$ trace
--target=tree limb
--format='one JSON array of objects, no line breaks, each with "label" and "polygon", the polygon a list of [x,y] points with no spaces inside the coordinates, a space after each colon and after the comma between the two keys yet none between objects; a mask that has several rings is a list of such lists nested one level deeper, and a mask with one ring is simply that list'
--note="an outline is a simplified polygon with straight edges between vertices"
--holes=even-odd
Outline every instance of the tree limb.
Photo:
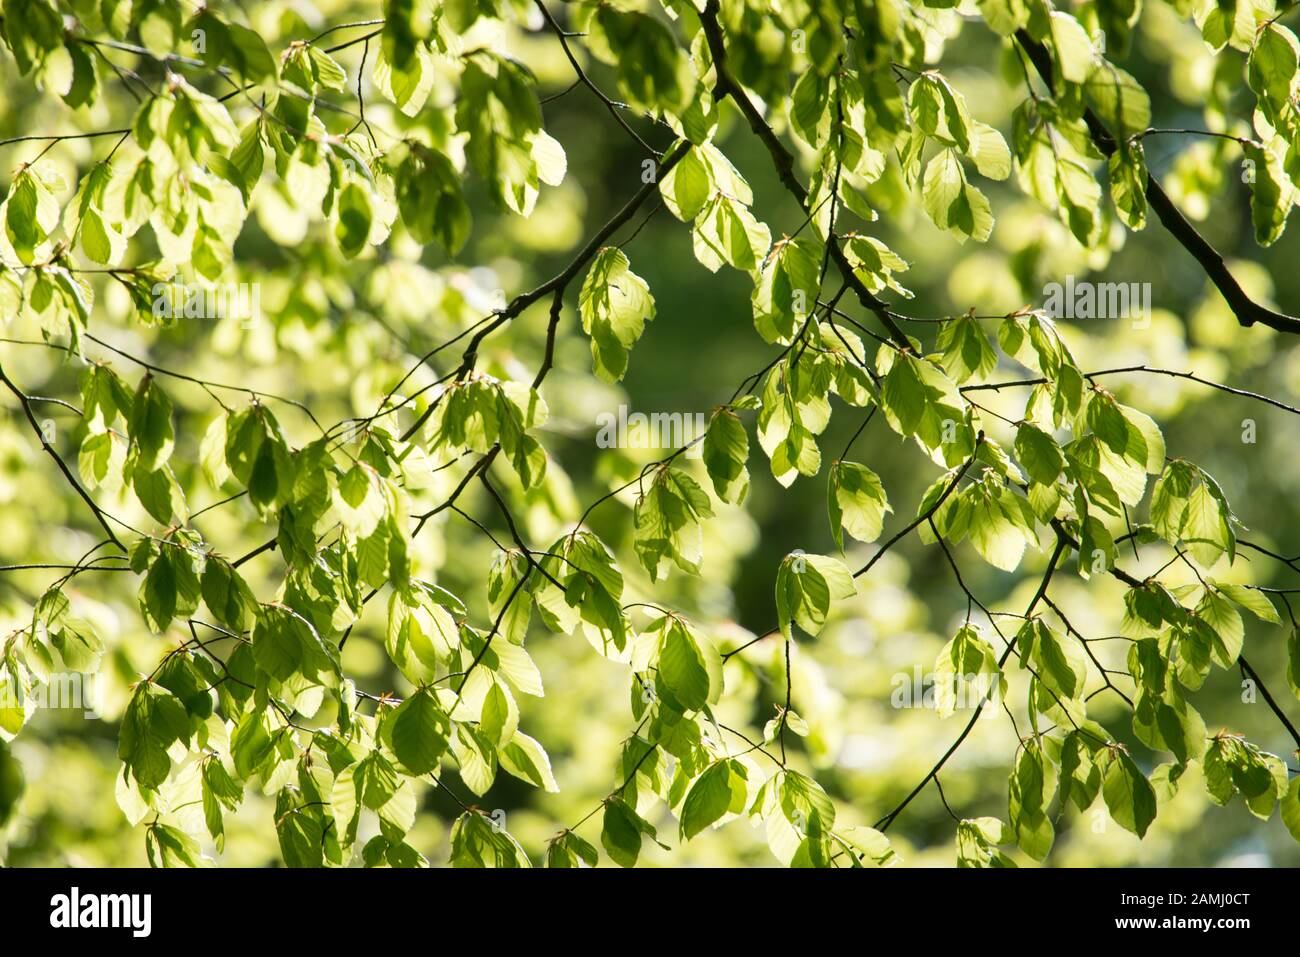
[{"label": "tree limb", "polygon": [[[1162,188],[1158,180],[1149,171],[1145,194],[1150,205],[1168,232],[1195,258],[1244,328],[1258,323],[1286,333],[1300,334],[1300,319],[1268,308],[1254,301],[1246,294],[1228,268],[1222,256],[1185,217]],[[1054,90],[1051,56],[1045,47],[1030,36],[1026,30],[1020,28],[1015,35],[1050,90]],[[1119,148],[1116,140],[1092,110],[1086,109],[1083,117],[1094,144],[1101,153],[1108,157]]]}]

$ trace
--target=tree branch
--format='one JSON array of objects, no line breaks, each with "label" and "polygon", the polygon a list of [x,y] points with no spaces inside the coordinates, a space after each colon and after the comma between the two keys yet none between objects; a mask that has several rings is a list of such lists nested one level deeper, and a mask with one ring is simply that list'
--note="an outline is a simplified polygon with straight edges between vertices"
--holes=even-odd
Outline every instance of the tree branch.
[{"label": "tree branch", "polygon": [[[969,721],[951,745],[926,775],[892,811],[874,825],[877,830],[885,831],[905,808],[921,793],[931,780],[935,780],[940,771],[973,730],[979,718],[990,699],[990,695],[986,693],[976,707]],[[1067,545],[1066,539],[1058,533],[1056,545],[1048,563],[1047,569],[1034,595],[1026,609],[1025,616],[1029,616],[1045,595],[1061,555]],[[998,661],[999,667],[1003,666],[1015,649],[1014,637],[1007,645]]]},{"label": "tree branch", "polygon": [[[1268,308],[1252,300],[1239,285],[1220,254],[1185,217],[1162,188],[1158,180],[1149,171],[1145,192],[1148,202],[1168,232],[1195,258],[1244,328],[1258,323],[1286,333],[1300,334],[1300,319]],[[1050,90],[1055,92],[1051,56],[1045,47],[1030,36],[1026,30],[1020,28],[1015,35]],[[1094,144],[1101,153],[1108,157],[1119,148],[1116,140],[1092,110],[1084,111],[1084,119]]]},{"label": "tree branch", "polygon": [[28,397],[8,376],[0,366],[0,380],[18,399],[25,415],[34,433],[38,438],[44,451],[52,457],[69,483],[79,496],[89,507],[111,542],[120,550],[125,553],[127,549],[114,532],[107,519],[106,513],[97,505],[56,450],[47,441],[32,411]]},{"label": "tree branch", "polygon": [[[752,130],[767,148],[780,181],[803,208],[807,207],[807,191],[794,173],[794,158],[759,112],[741,86],[729,72],[722,30],[718,20],[719,0],[709,0],[700,18],[716,73],[715,98],[720,102],[729,96],[743,114]],[[910,340],[896,322],[889,307],[872,293],[855,273],[836,236],[832,233],[827,238],[829,252],[844,280],[853,290],[862,305],[876,315],[900,349],[907,352],[913,351]]]}]

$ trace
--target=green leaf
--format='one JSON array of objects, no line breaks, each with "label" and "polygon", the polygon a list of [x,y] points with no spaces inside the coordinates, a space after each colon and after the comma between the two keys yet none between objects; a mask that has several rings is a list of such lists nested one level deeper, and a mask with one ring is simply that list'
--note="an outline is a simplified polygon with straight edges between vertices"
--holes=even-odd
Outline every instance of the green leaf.
[{"label": "green leaf", "polygon": [[1281,802],[1281,818],[1288,831],[1296,841],[1300,843],[1300,776],[1292,780],[1285,796]]},{"label": "green leaf", "polygon": [[466,58],[455,117],[457,128],[469,134],[466,155],[472,167],[484,180],[498,204],[520,215],[530,215],[536,201],[542,173],[534,156],[534,143],[542,133],[541,112],[533,77],[523,65],[480,48]]},{"label": "green leaf", "polygon": [[[1210,567],[1222,554],[1227,553],[1230,562],[1234,556],[1236,540],[1231,526],[1232,516],[1222,493],[1204,472],[1199,472],[1201,481],[1187,498],[1180,531],[1181,539],[1186,542],[1192,558],[1204,567]],[[1156,503],[1153,497],[1153,516]]]},{"label": "green leaf", "polygon": [[1007,855],[997,849],[997,845],[1012,844],[1016,838],[1000,820],[990,817],[961,820],[956,829],[957,863],[958,868],[983,868],[988,867],[1009,868],[1017,866]]},{"label": "green leaf", "polygon": [[522,732],[516,731],[510,741],[499,752],[500,766],[509,773],[548,792],[555,793],[560,790],[553,773],[549,757],[540,743]]},{"label": "green leaf", "polygon": [[174,444],[171,399],[157,386],[155,378],[146,374],[137,391],[131,413],[130,435],[137,468],[147,472],[156,472],[170,457]]},{"label": "green leaf", "polygon": [[373,751],[356,766],[354,774],[362,803],[367,807],[373,809],[380,809],[393,798],[400,784],[398,773],[391,763],[378,751]]},{"label": "green leaf", "polygon": [[1258,35],[1247,61],[1247,79],[1252,90],[1267,114],[1275,124],[1288,107],[1295,93],[1300,65],[1300,46],[1291,30],[1277,23],[1268,23]]},{"label": "green leaf", "polygon": [[843,549],[842,528],[859,541],[870,542],[879,537],[883,526],[884,515],[892,510],[879,476],[865,466],[854,462],[838,461],[831,467],[828,503],[832,532],[837,544]]},{"label": "green leaf", "polygon": [[216,619],[237,633],[244,633],[257,608],[257,599],[239,572],[226,560],[210,555],[206,561],[201,581],[201,591],[204,601]]},{"label": "green leaf", "polygon": [[1085,90],[1088,101],[1094,111],[1114,136],[1124,139],[1146,130],[1150,125],[1151,109],[1149,96],[1140,84],[1128,73],[1103,58],[1085,82]]},{"label": "green leaf", "polygon": [[182,703],[171,693],[155,685],[143,683],[137,687],[124,712],[118,740],[118,753],[142,790],[156,790],[167,779],[172,763],[166,751],[174,741],[190,738],[190,719]]},{"label": "green leaf", "polygon": [[946,79],[937,73],[926,72],[919,75],[909,88],[909,109],[918,127],[929,136],[948,146],[954,146],[967,153],[971,147],[969,127],[971,123],[964,98],[951,87]]},{"label": "green leaf", "polygon": [[[954,713],[957,707],[974,708],[982,701],[987,691],[995,687],[1002,674],[992,647],[972,625],[964,625],[942,649],[936,659],[934,669],[935,706],[940,717],[948,717]],[[992,688],[987,687],[982,679],[992,678]]]},{"label": "green leaf", "polygon": [[681,110],[686,106],[694,89],[694,76],[682,48],[669,28],[659,19],[639,12],[623,10],[612,6],[600,6],[590,24],[592,29],[588,39],[592,52],[615,68],[619,87],[630,100],[649,110]]},{"label": "green leaf", "polygon": [[203,38],[204,43],[203,56],[208,67],[227,66],[251,84],[259,84],[275,80],[277,76],[276,61],[261,36],[249,28],[233,22],[225,22],[209,11],[203,10],[188,23],[187,31]]},{"label": "green leaf", "polygon": [[712,516],[712,508],[706,492],[682,469],[662,465],[656,471],[644,493],[637,501],[634,511],[635,535],[635,550],[654,581],[661,577],[661,566],[666,559],[671,559],[681,570],[698,575],[702,558],[702,536],[700,520]]},{"label": "green leaf", "polygon": [[685,223],[693,220],[703,208],[713,191],[712,177],[708,167],[696,147],[691,147],[686,153],[659,181],[659,190],[665,205],[674,216]]},{"label": "green leaf", "polygon": [[66,619],[58,629],[51,629],[50,639],[66,670],[91,674],[97,670],[105,648],[103,643],[89,622],[78,619]]},{"label": "green leaf", "polygon": [[1146,221],[1147,203],[1145,191],[1149,176],[1143,148],[1140,141],[1116,150],[1108,159],[1108,171],[1112,200],[1121,219],[1128,228],[1135,231],[1143,229]]},{"label": "green leaf", "polygon": [[1026,854],[1040,862],[1045,859],[1054,841],[1055,832],[1047,811],[1054,785],[1050,783],[1048,775],[1049,770],[1039,739],[1032,738],[1025,742],[1018,755],[1009,782],[1009,816],[1016,841]]},{"label": "green leaf", "polygon": [[899,355],[894,361],[885,377],[882,395],[882,407],[887,414],[897,421],[899,431],[904,435],[911,435],[916,431],[925,413],[930,394],[923,381],[918,360],[906,355]]},{"label": "green leaf", "polygon": [[49,235],[58,227],[59,204],[51,187],[53,182],[40,166],[25,166],[13,177],[4,206],[6,235],[22,263],[28,266],[35,261],[37,252],[45,250]]},{"label": "green leaf", "polygon": [[132,487],[137,497],[148,513],[160,523],[167,525],[173,524],[173,519],[179,519],[182,523],[188,515],[182,491],[170,467],[166,465],[155,471],[149,472],[137,465],[131,472]]},{"label": "green leaf", "polygon": [[646,322],[654,318],[655,310],[654,300],[645,281],[631,271],[628,259],[618,247],[606,247],[595,257],[583,283],[580,294],[580,313],[584,329],[590,337],[594,366],[597,375],[607,381],[618,381],[626,373],[629,352],[642,335]]},{"label": "green leaf", "polygon": [[955,151],[947,148],[932,158],[927,166],[922,183],[922,195],[926,211],[937,227],[950,231],[961,242],[973,237],[977,242],[985,242],[991,233],[994,221],[988,200],[982,192],[968,183],[964,171]]},{"label": "green leaf", "polygon": [[894,274],[907,271],[909,264],[882,242],[874,237],[857,235],[848,237],[843,246],[856,275],[873,294],[888,288],[905,298],[911,298],[913,293],[897,281]]},{"label": "green leaf", "polygon": [[1284,171],[1283,160],[1275,149],[1247,141],[1242,147],[1246,158],[1251,186],[1251,209],[1256,241],[1261,246],[1269,246],[1280,237],[1284,230],[1296,189]]},{"label": "green leaf", "polygon": [[78,454],[78,470],[83,482],[91,489],[98,487],[108,478],[109,466],[114,454],[114,445],[113,436],[110,432],[90,433],[83,442]]},{"label": "green leaf", "polygon": [[1100,758],[1103,779],[1102,794],[1112,818],[1119,824],[1139,837],[1143,837],[1156,815],[1157,805],[1154,791],[1126,751],[1119,746],[1110,746],[1101,753]]},{"label": "green leaf", "polygon": [[313,45],[308,50],[314,77],[317,83],[323,87],[340,91],[346,88],[347,77],[344,68],[331,56],[321,48]]},{"label": "green leaf", "polygon": [[1257,617],[1272,624],[1281,625],[1282,621],[1274,605],[1265,592],[1250,586],[1209,581],[1213,587],[1236,604],[1248,610]]},{"label": "green leaf", "polygon": [[1044,485],[1054,484],[1064,468],[1065,462],[1060,447],[1050,435],[1029,422],[1022,422],[1018,429],[1014,446],[1017,458],[1033,480]]},{"label": "green leaf", "polygon": [[741,762],[733,760],[723,760],[710,765],[693,783],[683,802],[680,820],[682,840],[688,840],[716,822],[735,806],[744,807],[747,773]]},{"label": "green leaf", "polygon": [[167,868],[176,866],[191,867],[199,867],[200,851],[197,841],[186,832],[174,827],[158,823],[151,823],[146,833],[146,855],[151,867],[162,867]]},{"label": "green leaf", "polygon": [[252,649],[254,658],[260,668],[276,679],[283,682],[298,674],[312,683],[333,683],[337,676],[338,666],[338,650],[334,645],[324,641],[310,621],[286,606],[275,604],[267,604],[260,607],[252,634]]},{"label": "green leaf", "polygon": [[584,865],[588,867],[596,867],[598,862],[598,853],[593,845],[571,831],[566,831],[548,845],[547,858],[547,866],[553,868],[574,868]]},{"label": "green leaf", "polygon": [[658,662],[658,681],[664,693],[687,711],[698,711],[710,703],[716,703],[722,691],[722,671],[720,658],[711,640],[692,631],[682,619],[665,617],[651,633],[659,631]]},{"label": "green leaf", "polygon": [[743,504],[749,489],[749,475],[746,464],[749,452],[748,435],[738,416],[728,408],[721,408],[713,414],[703,440],[702,457],[718,498],[733,504]]},{"label": "green leaf", "polygon": [[302,661],[302,650],[295,634],[287,625],[286,617],[277,610],[265,609],[258,616],[252,632],[252,644],[255,660],[260,668],[276,679],[283,681],[297,673]]},{"label": "green leaf", "polygon": [[424,775],[435,769],[446,751],[450,724],[432,691],[426,688],[417,692],[405,700],[394,713],[392,719],[392,751],[411,775]]},{"label": "green leaf", "polygon": [[851,597],[857,592],[853,577],[840,561],[828,557],[798,552],[787,555],[779,567],[776,582],[776,600],[780,629],[787,640],[791,638],[791,622],[796,623],[811,635],[817,635],[826,621],[833,601]]},{"label": "green leaf", "polygon": [[518,725],[518,709],[513,697],[506,686],[501,682],[494,680],[486,695],[482,706],[478,730],[491,744],[499,749],[513,737]]},{"label": "green leaf", "polygon": [[1216,590],[1208,588],[1195,610],[1195,614],[1200,621],[1208,626],[1213,635],[1213,655],[1218,664],[1225,669],[1234,666],[1241,652],[1244,642],[1244,624],[1239,613],[1230,601]]},{"label": "green leaf", "polygon": [[970,147],[967,154],[974,162],[978,171],[984,176],[996,180],[1004,180],[1009,177],[1012,169],[1011,153],[1002,134],[991,126],[974,120],[970,126]]},{"label": "green leaf", "polygon": [[194,558],[188,550],[173,543],[159,548],[148,567],[148,571],[137,596],[147,624],[158,633],[163,632],[175,617],[184,617],[196,609],[200,593],[200,582],[194,571]]},{"label": "green leaf", "polygon": [[945,370],[956,382],[963,383],[975,376],[983,378],[989,375],[997,365],[997,356],[983,330],[975,319],[967,316],[942,324],[937,344],[943,353],[942,363]]},{"label": "green leaf", "polygon": [[347,257],[356,257],[365,247],[372,228],[373,213],[369,191],[359,183],[354,181],[346,184],[340,192],[336,201],[337,221],[335,228],[335,235],[341,249]]},{"label": "green leaf", "polygon": [[836,816],[834,804],[824,788],[813,779],[797,771],[785,770],[772,779],[778,785],[780,806],[785,817],[803,836],[817,838],[829,834],[834,825]]},{"label": "green leaf", "polygon": [[1054,55],[1053,59],[1056,70],[1065,81],[1076,84],[1085,83],[1094,69],[1094,49],[1088,34],[1076,19],[1068,13],[1053,10],[1050,14],[1050,40]]},{"label": "green leaf", "polygon": [[823,252],[812,240],[797,238],[778,242],[764,262],[752,298],[756,328],[766,341],[773,342],[788,342],[807,320],[816,305],[821,274],[820,269]]},{"label": "green leaf", "polygon": [[635,866],[641,847],[643,834],[649,834],[653,837],[654,829],[620,798],[614,797],[605,801],[601,839],[602,845],[612,860],[624,868]]},{"label": "green leaf", "polygon": [[763,262],[771,245],[771,236],[769,228],[757,220],[747,206],[721,190],[706,205],[696,219],[693,232],[694,250],[697,259],[711,271],[715,272],[724,264],[749,273],[756,271]]},{"label": "green leaf", "polygon": [[1032,666],[1035,676],[1048,688],[1064,699],[1073,700],[1080,697],[1084,689],[1087,673],[1087,666],[1083,650],[1078,641],[1071,635],[1058,634],[1041,619],[1033,619],[1021,627],[1016,640],[1022,666]]},{"label": "green leaf", "polygon": [[502,868],[531,867],[531,863],[520,845],[495,819],[489,819],[482,811],[470,810],[462,814],[453,825],[451,839],[451,863],[453,867]]},{"label": "green leaf", "polygon": [[396,172],[397,198],[402,220],[413,237],[420,243],[438,242],[449,253],[454,255],[464,246],[472,227],[471,214],[461,188],[461,176],[448,158],[438,151],[416,143],[411,145],[407,157]]}]

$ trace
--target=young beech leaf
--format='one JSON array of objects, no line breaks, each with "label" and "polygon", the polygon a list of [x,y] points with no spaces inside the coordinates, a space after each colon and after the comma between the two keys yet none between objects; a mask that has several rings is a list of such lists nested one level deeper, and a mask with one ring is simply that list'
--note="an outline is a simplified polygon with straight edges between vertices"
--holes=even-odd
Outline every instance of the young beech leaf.
[{"label": "young beech leaf", "polygon": [[659,189],[665,205],[673,215],[684,222],[693,220],[708,200],[714,188],[709,166],[701,157],[698,149],[692,146],[686,153],[659,181]]},{"label": "young beech leaf", "polygon": [[759,333],[769,342],[788,342],[805,322],[816,304],[823,251],[819,245],[807,238],[778,241],[764,262],[752,296],[755,324]]},{"label": "young beech leaf", "polygon": [[594,54],[615,67],[619,87],[629,99],[647,109],[681,110],[686,106],[694,89],[694,75],[682,48],[667,25],[659,19],[643,13],[602,5],[590,20],[588,42]]},{"label": "young beech leaf", "polygon": [[167,749],[177,740],[188,740],[191,733],[190,719],[182,702],[167,690],[145,681],[137,686],[124,712],[119,733],[118,754],[142,790],[156,790],[166,781],[172,765]]},{"label": "young beech leaf", "polygon": [[634,510],[635,550],[652,579],[661,578],[661,564],[670,558],[681,570],[698,575],[703,554],[700,520],[712,516],[712,508],[707,494],[691,476],[680,468],[663,466],[657,469],[643,495],[638,499]]},{"label": "young beech leaf", "polygon": [[595,257],[583,283],[579,298],[583,328],[591,338],[591,348],[596,375],[609,382],[621,379],[627,370],[629,352],[642,335],[646,322],[654,318],[655,305],[646,282],[630,270],[627,256],[617,247],[606,247]]},{"label": "young beech leaf", "polygon": [[743,503],[749,491],[749,475],[746,464],[749,452],[748,435],[739,417],[731,409],[722,408],[713,414],[703,440],[702,457],[717,495],[723,501],[735,504]]},{"label": "young beech leaf", "polygon": [[[953,639],[947,643],[937,656],[934,669],[935,707],[941,718],[951,716],[959,706],[969,709],[976,707],[988,691],[996,690],[995,682],[1001,679],[1001,672],[993,647],[969,624],[962,627]],[[989,685],[982,683],[987,678]]]},{"label": "young beech leaf", "polygon": [[462,192],[460,175],[449,158],[437,151],[417,143],[410,143],[407,157],[395,172],[398,205],[403,222],[413,237],[420,243],[438,242],[448,253],[455,255],[462,248],[471,231],[471,213]]},{"label": "young beech leaf", "polygon": [[1102,794],[1111,816],[1118,824],[1142,838],[1156,815],[1157,805],[1155,791],[1128,754],[1121,746],[1112,745],[1099,752],[1099,762],[1102,769]]},{"label": "young beech leaf", "polygon": [[596,867],[598,863],[598,853],[595,847],[578,835],[570,831],[566,831],[547,846],[547,867],[558,868]]},{"label": "young beech leaf", "polygon": [[477,810],[472,809],[461,815],[452,826],[450,861],[453,867],[502,868],[520,868],[532,866],[527,854],[514,838],[494,820]]},{"label": "young beech leaf", "polygon": [[978,242],[985,242],[991,233],[994,221],[988,200],[982,192],[967,181],[965,172],[956,152],[950,148],[942,151],[928,162],[922,183],[922,193],[925,209],[936,226],[952,233],[960,243],[972,237]]},{"label": "young beech leaf", "polygon": [[1017,843],[1026,854],[1040,862],[1045,859],[1054,841],[1055,831],[1048,810],[1055,784],[1050,767],[1039,739],[1031,737],[1021,747],[1009,780],[1009,819]]},{"label": "young beech leaf", "polygon": [[969,128],[972,122],[964,99],[939,73],[926,72],[919,75],[909,88],[909,109],[919,128],[928,136],[935,138],[945,145],[958,147],[964,153],[971,147]]},{"label": "young beech leaf", "polygon": [[832,532],[837,544],[843,549],[842,531],[846,529],[853,538],[865,542],[874,541],[882,531],[884,515],[892,510],[878,475],[862,464],[839,460],[830,469],[828,504]]},{"label": "young beech leaf", "polygon": [[1022,422],[1018,429],[1014,445],[1015,453],[1021,464],[1032,479],[1042,485],[1053,485],[1064,469],[1064,457],[1059,446],[1049,434],[1028,422]]},{"label": "young beech leaf", "polygon": [[423,775],[435,769],[447,748],[450,723],[432,691],[426,687],[410,696],[396,709],[391,720],[391,736],[393,752],[408,772],[414,775]]},{"label": "young beech leaf", "polygon": [[693,783],[683,803],[680,819],[681,835],[684,840],[688,840],[717,821],[730,811],[738,812],[744,808],[747,792],[747,774],[744,764],[733,759],[714,762]]},{"label": "young beech leaf", "polygon": [[710,640],[689,627],[685,620],[675,617],[663,617],[647,634],[658,634],[658,659],[657,682],[661,697],[680,706],[684,711],[697,711],[719,700],[722,690],[722,664],[716,648]]},{"label": "young beech leaf", "polygon": [[1286,794],[1281,800],[1281,819],[1293,839],[1300,843],[1300,776],[1291,781]]},{"label": "young beech leaf", "polygon": [[618,796],[605,801],[601,842],[611,860],[623,867],[631,867],[635,865],[641,849],[643,834],[655,840],[656,829]]},{"label": "young beech leaf", "polygon": [[516,731],[508,744],[499,750],[500,767],[514,776],[548,792],[558,792],[560,789],[552,771],[550,760],[545,750],[538,741],[520,731]]},{"label": "young beech leaf", "polygon": [[989,817],[959,821],[956,831],[957,863],[958,868],[1015,868],[1015,863],[1006,854],[997,849],[997,845],[1007,845],[1015,842],[1015,837],[999,819]]},{"label": "young beech leaf", "polygon": [[147,472],[153,472],[159,469],[171,455],[174,442],[171,400],[162,390],[152,376],[147,375],[141,382],[136,394],[130,418],[130,437],[137,467]]},{"label": "young beech leaf", "polygon": [[792,638],[791,623],[796,623],[814,637],[820,632],[828,617],[833,601],[851,597],[857,592],[853,578],[846,567],[836,559],[818,555],[796,552],[785,557],[778,570],[776,584],[776,600],[779,623],[783,635],[788,639]]},{"label": "young beech leaf", "polygon": [[245,632],[257,608],[257,599],[239,572],[226,560],[210,555],[206,560],[200,586],[204,602],[217,620],[237,633]]}]

